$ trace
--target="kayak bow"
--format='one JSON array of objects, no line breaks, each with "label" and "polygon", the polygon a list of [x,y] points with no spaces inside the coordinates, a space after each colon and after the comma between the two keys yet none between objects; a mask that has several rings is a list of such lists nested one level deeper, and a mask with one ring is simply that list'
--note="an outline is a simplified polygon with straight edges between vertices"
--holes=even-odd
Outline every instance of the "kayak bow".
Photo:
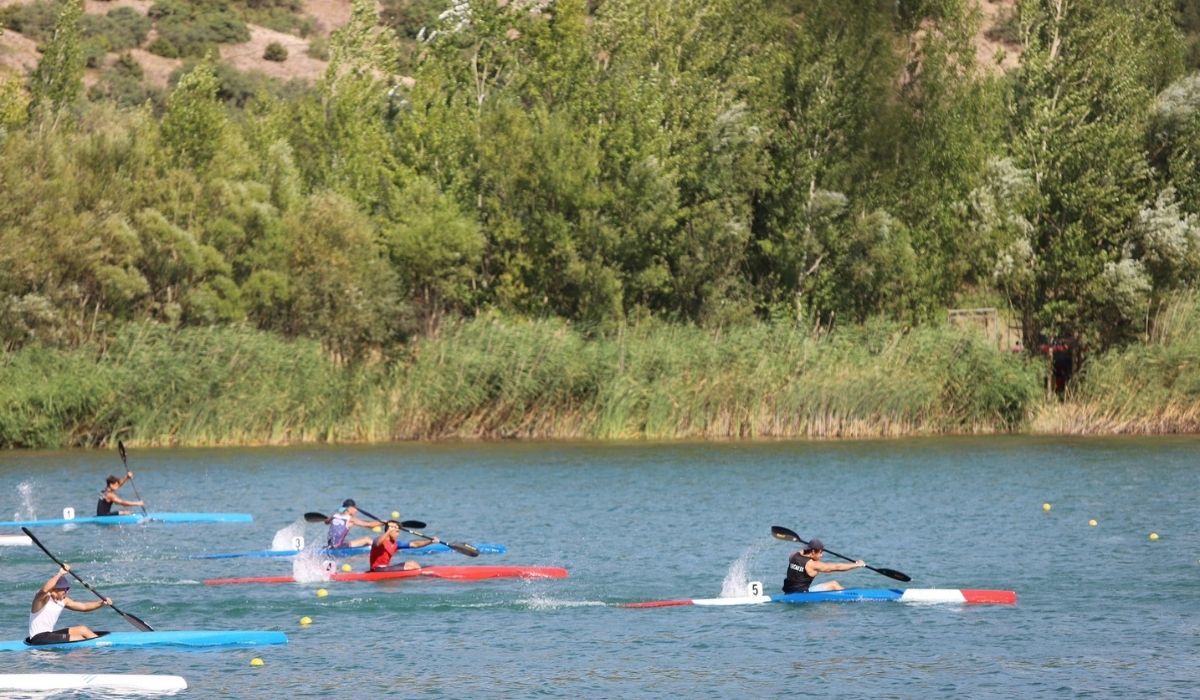
[{"label": "kayak bow", "polygon": [[184,631],[122,632],[101,632],[97,638],[55,644],[31,645],[22,640],[0,641],[0,651],[47,650],[66,650],[78,648],[121,647],[229,647],[286,644],[288,639],[284,633],[275,631],[236,631],[188,630]]},{"label": "kayak bow", "polygon": [[847,589],[839,591],[811,592],[785,594],[701,599],[679,599],[618,604],[618,607],[635,608],[667,607],[692,605],[699,606],[729,606],[771,603],[794,603],[881,601],[928,604],[942,603],[959,604],[1016,604],[1016,593],[1012,591],[968,589]]},{"label": "kayak bow", "polygon": [[[533,566],[432,566],[419,569],[371,572],[330,573],[327,580],[338,581],[377,581],[425,576],[455,580],[479,580],[495,578],[521,578],[525,579],[546,578],[565,578],[569,575],[566,568]],[[213,585],[260,583],[296,583],[293,576],[275,576],[273,577],[256,577],[213,579],[205,580],[204,584]]]}]

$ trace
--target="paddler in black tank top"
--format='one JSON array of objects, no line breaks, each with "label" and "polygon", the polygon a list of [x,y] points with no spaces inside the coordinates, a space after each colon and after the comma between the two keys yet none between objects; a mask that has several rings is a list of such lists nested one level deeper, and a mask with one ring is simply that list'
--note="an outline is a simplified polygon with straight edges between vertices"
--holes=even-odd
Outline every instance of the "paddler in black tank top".
[{"label": "paddler in black tank top", "polygon": [[783,593],[831,591],[844,590],[838,581],[830,581],[819,584],[811,585],[818,574],[852,570],[867,566],[862,559],[853,563],[839,564],[828,563],[821,561],[824,553],[823,543],[818,539],[812,538],[805,549],[795,552],[789,559],[788,571],[783,586]]},{"label": "paddler in black tank top", "polygon": [[134,501],[127,501],[116,495],[116,491],[133,477],[132,471],[128,471],[124,479],[111,474],[106,480],[106,486],[98,500],[96,512],[96,516],[128,515],[130,511],[112,511],[113,504],[127,507],[144,506],[144,502],[140,500]]}]

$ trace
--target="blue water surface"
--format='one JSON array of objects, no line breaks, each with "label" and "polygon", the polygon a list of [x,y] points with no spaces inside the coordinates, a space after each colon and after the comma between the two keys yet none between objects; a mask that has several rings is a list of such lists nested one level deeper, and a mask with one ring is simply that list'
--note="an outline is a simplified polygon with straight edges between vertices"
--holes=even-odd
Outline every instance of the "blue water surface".
[{"label": "blue water surface", "polygon": [[[129,450],[134,485],[153,510],[250,512],[253,524],[38,527],[34,534],[122,608],[160,629],[267,629],[287,632],[289,646],[207,651],[136,649],[4,654],[5,673],[158,673],[183,675],[191,685],[185,696],[211,698],[408,697],[767,698],[797,695],[856,697],[1195,697],[1200,690],[1200,474],[1196,438],[1078,439],[993,437],[846,442],[672,443],[466,443],[294,448]],[[304,511],[330,512],[350,496],[371,512],[422,520],[443,539],[505,543],[510,552],[472,560],[455,553],[424,557],[421,564],[525,564],[567,567],[568,580],[454,582],[428,578],[380,583],[205,586],[205,578],[292,574],[289,560],[189,560],[193,553],[269,549],[277,532],[323,539],[323,527],[301,523]],[[744,595],[751,579],[777,592],[793,546],[770,537],[772,524],[821,538],[830,550],[912,575],[912,587],[1011,589],[1020,595],[1017,606],[906,605],[886,602],[698,608],[623,609],[617,602]],[[90,515],[106,475],[124,471],[115,450],[0,453],[0,519],[59,517],[64,505]],[[56,568],[36,547],[0,547],[0,640],[24,637],[32,594]],[[123,631],[132,629],[113,612],[67,613],[62,622]],[[894,587],[902,584],[866,570],[836,575],[848,587]],[[78,584],[72,597],[91,599]]]}]

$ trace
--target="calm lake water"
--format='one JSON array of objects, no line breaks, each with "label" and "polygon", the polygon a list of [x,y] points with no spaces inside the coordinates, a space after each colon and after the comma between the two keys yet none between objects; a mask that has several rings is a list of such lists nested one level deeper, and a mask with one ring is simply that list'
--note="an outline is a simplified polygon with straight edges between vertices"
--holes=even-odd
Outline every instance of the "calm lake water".
[{"label": "calm lake water", "polygon": [[[129,450],[137,488],[154,510],[250,512],[253,524],[39,527],[34,534],[121,607],[160,629],[267,629],[287,632],[289,646],[209,651],[142,650],[4,653],[5,672],[160,673],[185,676],[191,697],[232,698],[420,696],[424,697],[765,698],[799,694],[851,697],[1195,697],[1200,690],[1200,472],[1195,438],[1123,439],[948,438],[935,440],[686,444],[502,443],[234,449]],[[331,512],[348,496],[371,512],[427,521],[428,532],[456,540],[505,543],[510,552],[471,560],[454,553],[422,557],[424,564],[535,564],[567,567],[568,580],[455,582],[428,578],[388,583],[330,583],[322,599],[315,584],[204,586],[207,577],[291,574],[291,562],[277,559],[190,560],[189,554],[268,549],[280,530],[323,539],[324,527],[300,523],[303,511]],[[752,579],[777,592],[793,545],[770,538],[772,524],[821,538],[832,550],[910,574],[913,587],[1000,588],[1018,591],[1017,606],[917,606],[887,603],[621,609],[612,603],[742,593]],[[116,451],[0,453],[0,517],[58,517],[64,505],[90,515],[105,476],[123,470]],[[24,637],[31,595],[56,568],[36,547],[0,547],[0,640]],[[63,622],[121,631],[133,629],[110,610],[86,614],[64,612]],[[836,576],[848,587],[889,587],[896,582],[864,569]],[[89,601],[88,591],[76,585],[73,597]]]}]

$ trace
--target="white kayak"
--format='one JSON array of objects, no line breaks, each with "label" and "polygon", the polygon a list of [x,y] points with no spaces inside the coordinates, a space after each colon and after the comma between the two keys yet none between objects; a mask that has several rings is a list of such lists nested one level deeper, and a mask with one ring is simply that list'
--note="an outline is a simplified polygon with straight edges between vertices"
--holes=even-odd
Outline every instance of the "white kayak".
[{"label": "white kayak", "polygon": [[27,536],[22,534],[23,535],[0,535],[0,546],[30,546],[32,543],[31,539]]},{"label": "white kayak", "polygon": [[0,674],[0,690],[39,691],[101,689],[128,691],[151,691],[158,692],[184,690],[188,687],[185,679],[179,676],[169,675],[109,674],[70,674],[36,673],[34,674]]}]

